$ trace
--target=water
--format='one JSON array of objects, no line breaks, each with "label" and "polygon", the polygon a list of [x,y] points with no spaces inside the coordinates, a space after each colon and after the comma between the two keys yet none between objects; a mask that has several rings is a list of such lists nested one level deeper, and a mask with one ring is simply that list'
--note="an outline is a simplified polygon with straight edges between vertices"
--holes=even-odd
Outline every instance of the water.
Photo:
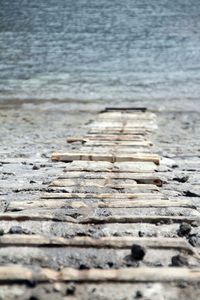
[{"label": "water", "polygon": [[0,0],[0,99],[84,99],[88,100],[103,99],[130,99],[198,99],[200,95],[200,0],[123,0],[45,0],[41,1],[35,0]]}]

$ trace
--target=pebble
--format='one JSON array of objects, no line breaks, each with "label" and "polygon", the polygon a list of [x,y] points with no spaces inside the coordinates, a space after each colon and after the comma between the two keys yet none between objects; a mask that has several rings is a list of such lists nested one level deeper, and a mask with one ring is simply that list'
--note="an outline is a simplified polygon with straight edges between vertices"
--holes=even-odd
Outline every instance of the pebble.
[{"label": "pebble", "polygon": [[189,234],[189,239],[188,240],[190,244],[194,247],[199,247],[200,245],[200,239],[199,235],[195,234],[191,234],[190,236]]},{"label": "pebble", "polygon": [[135,299],[138,299],[143,297],[143,296],[142,292],[138,290],[139,291],[136,291]]},{"label": "pebble", "polygon": [[75,292],[76,288],[74,284],[70,284],[67,288],[66,290],[66,294],[67,296],[71,296],[75,294]]},{"label": "pebble", "polygon": [[142,237],[146,234],[142,231],[139,231],[138,234],[139,237]]},{"label": "pebble", "polygon": [[144,256],[145,256],[146,252],[145,248],[139,245],[135,244],[133,244],[131,248],[131,255],[133,259],[138,260],[138,261],[143,260]]},{"label": "pebble", "polygon": [[188,236],[191,231],[192,228],[190,224],[186,223],[182,223],[179,228],[178,232],[177,232],[180,237],[187,236]]},{"label": "pebble", "polygon": [[31,168],[34,170],[39,170],[40,169],[39,166],[35,165]]},{"label": "pebble", "polygon": [[179,255],[175,256],[173,256],[171,260],[172,264],[172,266],[179,266],[177,267],[187,266],[189,265],[188,262],[187,258],[183,256]]},{"label": "pebble", "polygon": [[13,226],[9,229],[9,233],[12,234],[22,234],[23,232],[23,230],[21,226]]},{"label": "pebble", "polygon": [[3,236],[4,234],[4,229],[0,228],[0,236]]},{"label": "pebble", "polygon": [[178,182],[183,183],[187,182],[189,178],[189,176],[184,176],[182,177],[177,177],[173,178],[173,180]]}]

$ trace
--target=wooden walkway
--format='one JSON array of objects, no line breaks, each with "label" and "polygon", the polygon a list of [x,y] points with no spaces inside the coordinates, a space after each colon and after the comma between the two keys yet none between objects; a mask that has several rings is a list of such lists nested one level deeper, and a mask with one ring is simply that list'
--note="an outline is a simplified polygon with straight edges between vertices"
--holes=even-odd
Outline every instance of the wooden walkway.
[{"label": "wooden walkway", "polygon": [[[12,201],[5,212],[0,214],[0,222],[8,222],[15,227],[19,225],[27,230],[19,234],[16,229],[12,234],[7,234],[0,237],[0,254],[6,258],[8,264],[0,267],[0,284],[29,283],[76,282],[77,285],[84,283],[90,284],[97,283],[103,285],[110,282],[122,285],[126,283],[175,282],[185,281],[192,283],[200,282],[200,257],[198,251],[187,242],[187,231],[194,222],[199,222],[199,216],[194,205],[190,200],[177,197],[171,199],[162,193],[162,180],[158,171],[160,160],[160,156],[154,153],[151,138],[157,127],[156,116],[144,108],[138,109],[123,109],[119,110],[112,108],[99,113],[95,121],[88,125],[88,133],[82,137],[68,137],[67,142],[73,145],[79,144],[79,150],[62,153],[52,153],[52,160],[66,162],[66,171],[49,185],[49,191],[42,194],[40,199],[33,201]],[[31,226],[37,227],[37,234],[31,235]],[[152,235],[144,234],[147,229],[152,231]],[[74,293],[73,299],[80,299]],[[160,234],[155,234],[157,226]],[[177,235],[178,230],[183,232]]]}]

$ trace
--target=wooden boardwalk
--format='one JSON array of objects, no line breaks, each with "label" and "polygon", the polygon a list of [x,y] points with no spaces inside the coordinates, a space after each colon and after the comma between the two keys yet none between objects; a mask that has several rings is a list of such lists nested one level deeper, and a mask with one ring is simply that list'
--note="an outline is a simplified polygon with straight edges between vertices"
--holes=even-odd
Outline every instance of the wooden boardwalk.
[{"label": "wooden boardwalk", "polygon": [[[159,155],[155,153],[151,138],[157,127],[156,116],[144,108],[138,109],[116,109],[112,108],[100,113],[95,120],[91,123],[85,136],[81,137],[68,137],[67,142],[73,145],[80,144],[79,149],[64,153],[52,153],[52,160],[66,162],[65,172],[49,184],[49,191],[42,194],[41,199],[20,201],[11,201],[5,212],[0,214],[0,222],[8,222],[15,227],[19,225],[27,229],[19,234],[17,230],[0,238],[0,253],[7,261],[7,265],[0,266],[0,284],[22,284],[35,282],[36,284],[61,283],[75,282],[77,286],[84,284],[96,284],[104,286],[109,283],[120,285],[131,283],[166,283],[184,281],[193,284],[200,283],[200,257],[198,251],[186,240],[187,232],[192,224],[199,221],[199,215],[194,204],[189,199],[167,197],[162,192],[162,179],[158,171],[160,160]],[[31,235],[31,226],[37,227],[37,234]],[[74,291],[72,299],[82,299]],[[144,234],[147,229],[152,231],[152,236]],[[160,227],[159,235],[155,234],[155,227]],[[182,230],[182,234],[177,235],[178,230]]]}]

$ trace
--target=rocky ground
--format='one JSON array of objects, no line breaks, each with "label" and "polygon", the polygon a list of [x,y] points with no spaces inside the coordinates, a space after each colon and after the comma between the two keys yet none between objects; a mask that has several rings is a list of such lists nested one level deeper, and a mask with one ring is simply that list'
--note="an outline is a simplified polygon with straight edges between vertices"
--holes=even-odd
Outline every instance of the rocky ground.
[{"label": "rocky ground", "polygon": [[[50,160],[52,152],[78,148],[79,145],[70,145],[66,143],[66,137],[71,135],[80,136],[85,133],[84,124],[95,118],[96,113],[107,105],[100,101],[95,104],[72,101],[50,102],[41,101],[35,103],[27,101],[15,101],[0,104],[0,122],[1,126],[0,135],[0,208],[1,212],[5,212],[11,200],[39,200],[41,193],[48,190],[48,186],[51,181],[61,175],[66,165],[62,162],[56,163]],[[188,102],[159,103],[147,102],[142,104],[155,112],[157,116],[158,129],[152,137],[154,144],[154,152],[159,154],[162,159],[158,172],[164,183],[161,189],[166,196],[183,197],[192,201],[197,208],[197,210],[187,209],[187,216],[199,216],[200,196],[200,105],[192,100]],[[103,288],[96,285],[80,285],[77,289],[77,299],[175,299],[197,299],[200,295],[199,286],[191,286],[186,283],[178,286],[174,284],[161,284],[157,283],[146,286],[139,284],[133,286],[127,284],[122,287],[109,285]],[[48,293],[48,299],[69,299],[74,295],[75,286],[71,284],[57,286],[49,284],[45,286],[30,287],[27,291],[27,286],[13,286],[12,292],[7,286],[0,288],[0,299],[46,299]],[[196,248],[200,247],[200,236],[198,224],[192,224],[188,240],[190,244]],[[0,231],[7,233],[12,232],[13,222],[1,222]],[[161,236],[165,234],[165,225],[148,228],[154,234]],[[136,101],[132,103],[123,103],[123,106],[141,106],[141,104]],[[171,237],[176,233],[177,229],[173,223],[171,229]],[[29,226],[34,233],[41,230],[29,224]],[[51,234],[57,234],[55,228],[51,228]],[[185,214],[184,209],[180,209],[180,215]],[[0,257],[0,262],[4,264],[4,257]],[[128,288],[130,295],[125,295]],[[113,102],[108,104],[114,106]]]}]

